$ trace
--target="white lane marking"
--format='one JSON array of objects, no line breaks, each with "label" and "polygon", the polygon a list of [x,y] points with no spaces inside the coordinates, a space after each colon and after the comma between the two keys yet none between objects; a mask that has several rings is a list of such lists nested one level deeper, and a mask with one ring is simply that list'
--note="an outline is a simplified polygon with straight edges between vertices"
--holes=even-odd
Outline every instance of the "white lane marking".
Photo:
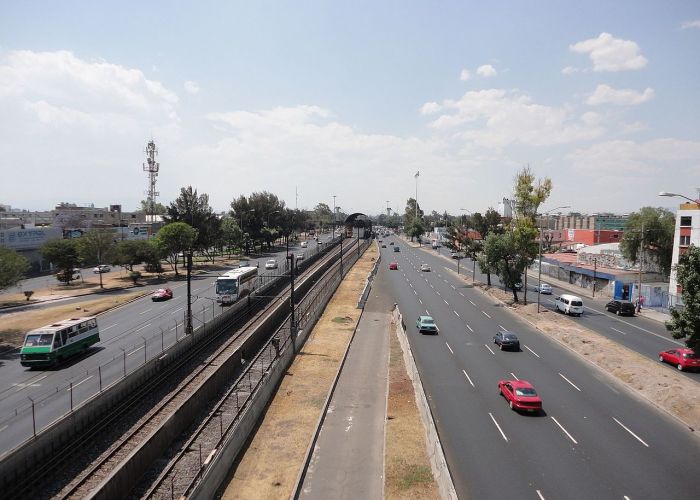
[{"label": "white lane marking", "polygon": [[435,288],[434,287],[431,283],[430,286],[431,288]]},{"label": "white lane marking", "polygon": [[508,441],[508,440],[506,436],[502,430],[500,426],[495,419],[491,413],[489,411],[489,415],[501,434],[503,438],[507,443]]},{"label": "white lane marking", "polygon": [[116,326],[118,325],[116,324],[112,324],[114,325],[111,325],[107,327],[101,329],[102,332],[103,330],[103,332]]},{"label": "white lane marking", "polygon": [[454,285],[450,285],[453,290],[456,290],[456,287]]},{"label": "white lane marking", "polygon": [[149,324],[147,324],[140,328],[134,331],[137,332],[138,332],[150,326],[151,326],[150,322]]},{"label": "white lane marking", "polygon": [[436,293],[438,296],[442,296],[441,295],[439,291],[436,291]]},{"label": "white lane marking", "polygon": [[614,417],[612,417],[615,422],[619,424],[622,427],[629,433],[645,446],[649,448],[649,445],[627,427]]},{"label": "white lane marking", "polygon": [[448,300],[447,302],[444,298],[443,300],[445,303],[446,304],[449,306]]},{"label": "white lane marking", "polygon": [[493,350],[486,344],[483,345],[491,352],[491,354],[495,356],[495,354]]},{"label": "white lane marking", "polygon": [[491,316],[487,313],[485,311],[481,311],[482,313],[483,314],[489,318],[490,320],[491,318]]},{"label": "white lane marking", "polygon": [[461,292],[459,292],[459,295],[463,297],[464,297],[464,294]]},{"label": "white lane marking", "polygon": [[152,309],[149,308],[149,309],[143,311],[138,314],[140,315],[150,312]]},{"label": "white lane marking", "polygon": [[578,387],[565,376],[561,373],[558,374],[567,382],[577,390],[581,393],[581,389]]},{"label": "white lane marking", "polygon": [[469,331],[473,333],[474,331],[467,323],[466,326],[469,330]]},{"label": "white lane marking", "polygon": [[410,287],[413,288],[413,287],[412,283],[409,282]]},{"label": "white lane marking", "polygon": [[446,283],[448,283],[448,280],[444,279],[443,281]]},{"label": "white lane marking", "polygon": [[503,327],[503,326],[499,324],[498,326],[504,331],[507,331],[507,329]]},{"label": "white lane marking", "polygon": [[454,353],[452,349],[448,343],[446,342],[445,342],[447,347],[450,351],[453,355]]},{"label": "white lane marking", "polygon": [[27,387],[32,387],[39,386],[38,382],[48,377],[46,376],[48,375],[44,375],[30,382],[26,383],[17,384],[16,387],[17,387],[16,392],[17,392]]},{"label": "white lane marking", "polygon": [[577,442],[565,428],[553,417],[550,418],[560,427],[560,428],[568,437],[574,444],[578,444]]},{"label": "white lane marking", "polygon": [[423,304],[422,300],[420,298],[418,299],[421,305]]},{"label": "white lane marking", "polygon": [[536,492],[540,500],[545,500],[545,499],[540,490],[536,490]]},{"label": "white lane marking", "polygon": [[127,352],[127,356],[130,356],[135,353],[144,348],[144,346],[143,345],[128,353]]},{"label": "white lane marking", "polygon": [[170,313],[171,315],[174,314],[179,311],[183,309],[185,307],[180,307],[174,310]]},{"label": "white lane marking", "polygon": [[537,357],[540,358],[540,356],[530,348],[526,345],[523,346],[527,349],[533,354]]},{"label": "white lane marking", "polygon": [[613,327],[610,328],[615,331],[624,335],[626,335],[626,333],[620,330]]},{"label": "white lane marking", "polygon": [[8,425],[4,425],[4,426],[0,428],[0,432],[1,432],[8,428]]},{"label": "white lane marking", "polygon": [[430,314],[428,310],[426,308],[426,315],[430,316]]},{"label": "white lane marking", "polygon": [[515,380],[519,380],[519,378],[512,372],[509,373],[513,376],[513,377]]},{"label": "white lane marking", "polygon": [[625,495],[624,497],[623,495],[623,499],[626,500],[630,500],[630,499],[629,497]]},{"label": "white lane marking", "polygon": [[414,288],[413,292],[416,296],[417,294],[417,293],[415,289]]},{"label": "white lane marking", "polygon": [[[73,385],[72,388],[74,389],[83,383],[93,378],[93,375],[92,375]],[[72,389],[69,387],[65,390],[69,391]]]},{"label": "white lane marking", "polygon": [[465,370],[462,370],[464,374],[468,380],[471,385],[471,386],[475,388],[475,386],[473,382]]},{"label": "white lane marking", "polygon": [[472,305],[476,307],[476,304],[471,300],[468,301],[472,304],[470,305]]},{"label": "white lane marking", "polygon": [[453,309],[454,314],[458,317],[460,317],[460,316],[457,311],[454,311]]}]

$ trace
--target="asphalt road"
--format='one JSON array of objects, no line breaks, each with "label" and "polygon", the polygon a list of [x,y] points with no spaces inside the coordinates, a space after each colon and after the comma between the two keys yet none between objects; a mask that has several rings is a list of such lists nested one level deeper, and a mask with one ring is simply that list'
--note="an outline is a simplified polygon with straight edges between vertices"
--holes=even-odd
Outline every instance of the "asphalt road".
[{"label": "asphalt road", "polygon": [[[35,424],[38,431],[66,413],[73,407],[100,391],[100,384],[104,387],[133,371],[147,360],[157,356],[184,335],[184,323],[186,304],[186,281],[175,281],[152,287],[170,287],[174,293],[174,299],[163,302],[152,302],[148,296],[98,315],[101,341],[84,355],[74,358],[55,369],[43,370],[31,370],[20,365],[18,350],[0,354],[0,456],[32,435]],[[193,314],[195,327],[221,313],[222,307],[215,303],[214,285],[216,277],[222,273],[197,275],[192,278]],[[286,248],[278,248],[272,252],[259,255],[249,259],[250,265],[260,264],[261,274],[265,274],[264,265],[266,260],[274,258],[283,266],[286,252]],[[309,241],[308,248],[302,249],[298,243],[290,247],[290,252],[310,255],[318,250],[314,241]],[[322,241],[330,240],[330,235],[323,235]],[[34,404],[34,423],[32,416],[32,400]],[[273,270],[266,273],[275,274],[280,270]]]},{"label": "asphalt road", "polygon": [[[604,306],[608,302],[609,298],[597,298],[583,297],[584,313],[581,317],[570,317],[574,321],[581,322],[583,326],[592,330],[653,360],[658,360],[659,352],[677,347],[686,347],[682,340],[674,340],[663,324],[657,321],[639,316],[627,317],[620,317],[605,310]],[[421,252],[425,261],[433,265],[445,266],[456,271],[457,265],[456,260],[450,259],[448,263],[444,256],[450,252],[443,248],[438,251],[424,247],[415,250]],[[554,297],[566,293],[577,294],[548,281],[543,276],[542,281],[550,284],[553,289],[553,295],[542,295],[540,299],[542,308],[555,312]],[[527,301],[532,304],[537,301],[536,281],[530,275],[528,282]],[[474,268],[470,259],[462,259],[460,263],[460,273],[471,276]],[[700,382],[700,371],[684,371],[683,374],[690,379]],[[476,269],[476,280],[486,283],[486,275],[480,272],[477,264]],[[493,285],[500,286],[500,280],[493,274],[490,279]],[[524,299],[525,292],[518,293],[519,301]],[[672,365],[666,365],[669,370],[676,370]]]},{"label": "asphalt road", "polygon": [[[435,419],[458,494],[462,498],[567,498],[571,499],[610,498],[676,498],[697,496],[694,477],[700,445],[695,436],[671,417],[638,398],[613,379],[604,375],[581,358],[548,339],[494,301],[445,271],[445,261],[410,247],[395,237],[401,248],[399,254],[383,248],[383,267],[392,261],[398,262],[399,270],[379,274],[378,279],[388,279],[405,320],[409,339]],[[504,378],[529,380],[543,397],[545,414],[538,416],[522,415],[512,411],[498,392],[497,382]],[[507,352],[496,349],[492,339],[499,328],[515,331],[521,339],[522,352]],[[415,319],[422,314],[433,315],[440,330],[437,336],[417,334]],[[431,265],[432,272],[417,271],[424,261]]]}]

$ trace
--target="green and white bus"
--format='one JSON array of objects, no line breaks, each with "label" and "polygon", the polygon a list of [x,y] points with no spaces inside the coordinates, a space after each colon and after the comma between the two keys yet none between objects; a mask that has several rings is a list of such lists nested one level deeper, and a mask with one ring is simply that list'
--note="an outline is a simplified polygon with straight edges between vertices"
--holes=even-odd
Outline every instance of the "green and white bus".
[{"label": "green and white bus", "polygon": [[48,325],[31,331],[26,334],[23,345],[20,351],[20,361],[22,366],[29,367],[37,367],[56,366],[64,360],[84,351],[100,340],[96,316],[90,317],[72,318]]}]

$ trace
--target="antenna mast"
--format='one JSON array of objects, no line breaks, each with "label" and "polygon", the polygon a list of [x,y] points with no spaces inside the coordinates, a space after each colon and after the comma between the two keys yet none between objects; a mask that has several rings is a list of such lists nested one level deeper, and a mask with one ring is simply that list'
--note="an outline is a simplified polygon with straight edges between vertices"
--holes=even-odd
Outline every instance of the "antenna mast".
[{"label": "antenna mast", "polygon": [[148,143],[145,151],[146,155],[146,161],[143,165],[143,171],[148,172],[148,189],[145,193],[147,196],[148,210],[150,213],[150,222],[155,223],[155,215],[156,197],[160,195],[156,190],[156,182],[159,170],[159,163],[155,161],[158,151],[152,138]]}]

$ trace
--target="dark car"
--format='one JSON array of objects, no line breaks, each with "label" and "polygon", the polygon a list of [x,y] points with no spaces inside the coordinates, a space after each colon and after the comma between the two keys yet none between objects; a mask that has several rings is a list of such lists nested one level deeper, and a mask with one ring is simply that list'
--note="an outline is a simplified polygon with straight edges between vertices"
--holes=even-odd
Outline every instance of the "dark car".
[{"label": "dark car", "polygon": [[400,247],[398,246],[394,246],[393,249],[394,252],[400,252]]},{"label": "dark car", "polygon": [[498,331],[494,338],[494,343],[502,350],[508,349],[518,351],[520,350],[520,346],[518,337],[514,333],[507,331]]},{"label": "dark car", "polygon": [[613,300],[608,302],[605,307],[607,311],[614,313],[618,315],[626,315],[635,316],[635,307],[633,303],[627,301]]}]

